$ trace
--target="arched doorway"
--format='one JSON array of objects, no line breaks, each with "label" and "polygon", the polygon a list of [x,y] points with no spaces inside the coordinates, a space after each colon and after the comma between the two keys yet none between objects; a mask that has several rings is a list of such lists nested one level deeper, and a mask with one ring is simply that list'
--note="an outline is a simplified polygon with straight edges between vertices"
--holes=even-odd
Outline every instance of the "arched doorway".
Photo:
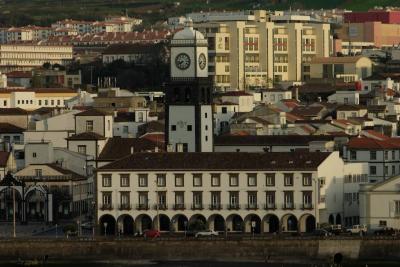
[{"label": "arched doorway", "polygon": [[243,226],[243,220],[241,216],[236,214],[232,214],[228,216],[226,221],[227,223],[228,232],[229,231],[238,232],[242,232],[244,227]]},{"label": "arched doorway", "polygon": [[337,225],[341,225],[342,223],[341,216],[342,215],[338,214],[336,216],[336,223]]},{"label": "arched doorway", "polygon": [[43,191],[35,190],[30,190],[32,191],[27,192],[25,200],[26,202],[26,215],[27,221],[44,221],[46,220],[47,210],[46,203],[47,205],[46,196]]},{"label": "arched doorway", "polygon": [[158,230],[166,232],[170,231],[170,228],[171,222],[168,216],[164,214],[159,214],[159,220],[157,216],[154,219],[154,228],[158,229],[158,219],[159,221],[160,225]]},{"label": "arched doorway", "polygon": [[0,192],[0,220],[3,221],[13,221],[14,210],[14,191],[15,193],[15,200],[16,220],[18,221],[22,221],[22,200],[21,195],[19,191],[12,187],[6,187],[1,191]]},{"label": "arched doorway", "polygon": [[198,231],[205,230],[207,227],[207,221],[205,217],[203,215],[199,214],[194,214],[196,215],[191,216],[189,222],[189,230],[194,231]]},{"label": "arched doorway", "polygon": [[171,224],[173,228],[174,231],[182,232],[188,230],[187,228],[188,226],[188,220],[186,216],[182,214],[178,214],[172,217]]},{"label": "arched doorway", "polygon": [[261,220],[259,216],[254,214],[250,214],[245,217],[244,222],[245,228],[245,232],[249,233],[253,233],[257,234],[261,233]]},{"label": "arched doorway", "polygon": [[146,230],[152,229],[152,220],[150,216],[146,214],[142,214],[138,216],[137,217],[135,221],[135,227],[136,231],[138,231],[142,233]]},{"label": "arched doorway", "polygon": [[208,220],[209,229],[219,232],[224,232],[225,230],[225,220],[221,215],[217,214],[214,214],[210,216]]},{"label": "arched doorway", "polygon": [[329,215],[328,221],[330,225],[333,225],[334,223],[334,217],[331,213],[331,215]]},{"label": "arched doorway", "polygon": [[276,215],[272,214],[269,214],[264,217],[263,222],[264,228],[263,232],[270,233],[278,233],[279,231],[279,219]]},{"label": "arched doorway", "polygon": [[305,232],[310,233],[314,231],[316,227],[316,221],[314,216],[310,214],[304,214],[300,219],[300,232]]},{"label": "arched doorway", "polygon": [[126,214],[120,216],[117,221],[118,221],[118,230],[120,234],[125,235],[133,235],[134,233],[134,221],[132,217],[132,216]]},{"label": "arched doorway", "polygon": [[282,222],[282,232],[297,232],[298,230],[298,223],[297,219],[294,215],[290,214],[287,214],[283,216],[282,219],[281,224]]},{"label": "arched doorway", "polygon": [[115,218],[111,215],[107,214],[102,216],[101,216],[99,220],[100,231],[101,235],[105,235],[106,236],[111,235],[115,235],[116,231],[116,223]]}]

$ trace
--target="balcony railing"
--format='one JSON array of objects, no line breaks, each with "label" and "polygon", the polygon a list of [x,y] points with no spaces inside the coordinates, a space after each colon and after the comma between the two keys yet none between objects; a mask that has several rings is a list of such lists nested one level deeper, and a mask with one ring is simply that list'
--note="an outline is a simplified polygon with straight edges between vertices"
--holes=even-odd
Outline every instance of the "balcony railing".
[{"label": "balcony railing", "polygon": [[120,204],[119,206],[119,210],[131,210],[132,209],[132,205],[127,203],[125,204]]},{"label": "balcony railing", "polygon": [[156,210],[166,210],[168,209],[168,205],[163,203],[159,203],[161,204],[156,204],[152,207]]},{"label": "balcony railing", "polygon": [[104,203],[100,205],[100,209],[103,210],[111,210],[113,209],[113,205],[108,203]]},{"label": "balcony railing", "polygon": [[173,207],[174,210],[184,210],[185,208],[185,204],[174,204]]},{"label": "balcony railing", "polygon": [[191,209],[194,210],[202,210],[203,208],[203,204],[192,204]]},{"label": "balcony railing", "polygon": [[306,210],[310,210],[314,208],[314,205],[310,203],[305,203],[301,204],[301,209]]},{"label": "balcony railing", "polygon": [[136,210],[149,210],[149,205],[147,204],[137,204],[136,208],[138,209]]},{"label": "balcony railing", "polygon": [[292,210],[295,209],[295,204],[293,203],[284,203],[282,209],[288,210]]},{"label": "balcony railing", "polygon": [[265,204],[264,205],[264,209],[267,210],[275,210],[277,208],[275,203],[267,203]]},{"label": "balcony railing", "polygon": [[257,210],[258,208],[258,204],[247,204],[246,207],[247,210]]},{"label": "balcony railing", "polygon": [[227,209],[232,210],[236,210],[240,209],[240,205],[235,203],[232,203],[227,205]]},{"label": "balcony railing", "polygon": [[213,203],[215,204],[210,204],[209,207],[210,210],[220,210],[222,209],[222,205],[219,203]]}]

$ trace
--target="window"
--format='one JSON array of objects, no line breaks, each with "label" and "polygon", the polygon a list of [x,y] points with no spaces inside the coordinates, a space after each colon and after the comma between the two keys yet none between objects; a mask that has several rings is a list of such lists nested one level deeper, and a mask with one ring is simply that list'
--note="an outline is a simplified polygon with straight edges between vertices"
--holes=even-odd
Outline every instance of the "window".
[{"label": "window", "polygon": [[239,192],[235,191],[231,191],[230,193],[229,191],[229,206],[231,209],[235,209],[239,207]]},{"label": "window", "polygon": [[370,175],[376,175],[376,166],[370,166],[369,170],[370,168]]},{"label": "window", "polygon": [[148,193],[146,192],[139,192],[138,198],[139,196],[139,202],[138,209],[145,210],[149,209],[148,208]]},{"label": "window", "polygon": [[111,175],[112,174],[103,174],[102,177],[102,186],[105,187],[110,187],[112,186]]},{"label": "window", "polygon": [[54,106],[54,100],[51,100],[51,105]]},{"label": "window", "polygon": [[275,199],[275,192],[273,191],[267,191],[266,194],[266,204],[265,208],[268,209],[274,209],[276,208]]},{"label": "window", "polygon": [[3,103],[4,106],[7,106],[7,100],[4,100]]},{"label": "window", "polygon": [[127,126],[123,126],[123,133],[126,134],[128,133],[129,129],[129,127]]},{"label": "window", "polygon": [[387,221],[385,220],[380,220],[379,222],[379,226],[384,227],[388,226],[387,225]]},{"label": "window", "polygon": [[187,125],[187,131],[192,131],[192,125]]},{"label": "window", "polygon": [[220,192],[211,192],[211,207],[209,208],[214,209],[220,209],[221,207],[221,199]]},{"label": "window", "polygon": [[175,209],[183,209],[185,208],[184,199],[184,192],[175,192]]},{"label": "window", "polygon": [[125,209],[129,208],[130,202],[130,197],[129,192],[121,192],[120,195],[120,201],[121,209]]},{"label": "window", "polygon": [[176,125],[171,125],[171,131],[176,131]]},{"label": "window", "polygon": [[195,209],[201,209],[203,208],[202,197],[202,192],[193,192],[193,204],[192,208]]},{"label": "window", "polygon": [[285,191],[284,194],[284,209],[293,209],[294,207],[293,199],[294,199],[293,195],[293,191]]},{"label": "window", "polygon": [[221,112],[222,114],[226,114],[227,112],[227,107],[222,107]]},{"label": "window", "polygon": [[42,169],[35,169],[35,176],[37,177],[41,177],[42,175]]},{"label": "window", "polygon": [[257,186],[257,174],[248,174],[248,186]]},{"label": "window", "polygon": [[160,187],[165,187],[166,185],[166,175],[164,174],[157,174],[157,186]]},{"label": "window", "polygon": [[59,100],[57,100],[57,105],[58,107],[61,103],[61,101]]},{"label": "window", "polygon": [[400,216],[400,201],[395,201],[394,204],[395,204],[394,207],[395,212],[395,216]]},{"label": "window", "polygon": [[265,173],[266,179],[266,186],[275,186],[275,174],[273,173],[267,173],[266,175]]},{"label": "window", "polygon": [[36,152],[33,152],[32,155],[33,158],[36,158],[37,156]]},{"label": "window", "polygon": [[86,145],[78,145],[78,153],[83,154],[87,155],[86,154]]},{"label": "window", "polygon": [[248,192],[248,209],[256,209],[258,207],[257,204],[257,192]]},{"label": "window", "polygon": [[304,191],[303,194],[303,209],[311,209],[312,207],[312,191]]},{"label": "window", "polygon": [[395,150],[393,150],[392,153],[392,160],[395,160]]},{"label": "window", "polygon": [[93,122],[92,120],[88,120],[87,122],[86,120],[86,132],[93,132]]},{"label": "window", "polygon": [[376,151],[370,151],[370,160],[376,160]]},{"label": "window", "polygon": [[293,174],[289,173],[285,173],[284,176],[284,185],[287,186],[293,186]]},{"label": "window", "polygon": [[139,187],[147,187],[148,185],[148,175],[146,174],[140,174],[138,175]]},{"label": "window", "polygon": [[238,186],[239,184],[239,178],[237,174],[230,174],[229,177],[229,182],[230,186]]},{"label": "window", "polygon": [[103,204],[102,202],[103,206],[103,209],[110,209],[112,206],[112,197],[111,192],[103,192],[102,198]]},{"label": "window", "polygon": [[45,106],[49,105],[48,104],[48,100],[45,100]]},{"label": "window", "polygon": [[384,151],[384,156],[385,160],[388,160],[389,156],[389,151]]},{"label": "window", "polygon": [[220,174],[211,174],[211,186],[215,187],[219,187],[220,185]]},{"label": "window", "polygon": [[312,174],[310,173],[303,173],[302,176],[303,186],[312,186]]},{"label": "window", "polygon": [[13,142],[15,143],[19,143],[20,141],[20,136],[16,135],[17,136],[13,136]]},{"label": "window", "polygon": [[123,187],[129,187],[130,185],[130,175],[128,174],[120,174],[120,186]]},{"label": "window", "polygon": [[350,153],[350,159],[352,160],[356,160],[357,158],[357,152],[353,150],[351,150]]},{"label": "window", "polygon": [[193,174],[193,185],[194,187],[198,187],[202,186],[202,174]]},{"label": "window", "polygon": [[183,187],[184,185],[184,174],[175,174],[175,186],[178,187]]}]

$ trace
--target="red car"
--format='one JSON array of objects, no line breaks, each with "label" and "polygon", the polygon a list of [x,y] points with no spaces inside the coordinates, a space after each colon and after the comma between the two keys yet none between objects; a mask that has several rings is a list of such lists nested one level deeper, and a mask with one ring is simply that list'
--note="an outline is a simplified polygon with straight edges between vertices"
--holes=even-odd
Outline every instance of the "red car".
[{"label": "red car", "polygon": [[146,230],[144,233],[144,237],[147,238],[156,238],[160,237],[160,232],[157,230],[152,229],[150,230]]}]

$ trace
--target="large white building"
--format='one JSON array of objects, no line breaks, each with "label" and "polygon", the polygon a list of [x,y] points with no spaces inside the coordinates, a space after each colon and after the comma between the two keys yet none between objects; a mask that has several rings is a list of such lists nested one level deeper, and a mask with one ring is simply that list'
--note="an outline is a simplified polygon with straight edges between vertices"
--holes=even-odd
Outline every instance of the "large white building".
[{"label": "large white building", "polygon": [[295,231],[308,232],[314,230],[317,224],[326,222],[341,223],[343,216],[343,179],[348,173],[364,175],[363,164],[353,164],[345,165],[338,152],[328,153],[297,153],[291,152],[271,153],[135,153],[97,169],[97,219],[102,233],[113,234],[118,232],[130,234],[154,227],[164,231],[182,232],[194,222],[199,221],[215,231],[246,232],[253,232],[259,233],[288,232]]}]

